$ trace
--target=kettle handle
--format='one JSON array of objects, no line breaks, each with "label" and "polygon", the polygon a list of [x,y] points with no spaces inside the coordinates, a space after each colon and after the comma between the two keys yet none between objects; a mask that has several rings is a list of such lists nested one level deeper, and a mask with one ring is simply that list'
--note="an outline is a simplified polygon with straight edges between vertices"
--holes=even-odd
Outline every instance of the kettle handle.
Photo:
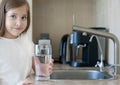
[{"label": "kettle handle", "polygon": [[61,39],[59,52],[59,57],[60,63],[65,64],[66,64],[66,53],[67,41],[69,35],[67,34],[63,35],[63,37]]}]

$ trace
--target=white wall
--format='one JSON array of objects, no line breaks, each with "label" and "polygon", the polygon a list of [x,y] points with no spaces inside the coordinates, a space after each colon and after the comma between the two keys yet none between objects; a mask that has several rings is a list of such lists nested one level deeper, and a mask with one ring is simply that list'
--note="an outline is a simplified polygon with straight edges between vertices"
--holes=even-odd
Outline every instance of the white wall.
[{"label": "white wall", "polygon": [[[118,38],[120,41],[120,0],[96,0],[96,13],[97,13],[95,17],[96,17],[96,26],[103,26],[108,28],[111,33],[115,34]],[[108,48],[109,52],[108,58],[109,56],[108,60],[109,58],[109,63],[113,63],[114,62],[113,55],[114,57],[113,53],[114,55],[113,47],[113,43],[111,40],[109,44],[109,50]]]}]

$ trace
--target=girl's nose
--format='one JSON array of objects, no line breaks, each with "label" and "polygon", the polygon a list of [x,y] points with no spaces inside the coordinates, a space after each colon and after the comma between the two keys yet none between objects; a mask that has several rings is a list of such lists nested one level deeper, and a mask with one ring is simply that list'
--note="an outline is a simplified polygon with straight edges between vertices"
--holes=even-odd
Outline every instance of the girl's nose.
[{"label": "girl's nose", "polygon": [[22,25],[22,20],[21,19],[17,19],[16,22],[16,26],[18,26],[18,27]]}]

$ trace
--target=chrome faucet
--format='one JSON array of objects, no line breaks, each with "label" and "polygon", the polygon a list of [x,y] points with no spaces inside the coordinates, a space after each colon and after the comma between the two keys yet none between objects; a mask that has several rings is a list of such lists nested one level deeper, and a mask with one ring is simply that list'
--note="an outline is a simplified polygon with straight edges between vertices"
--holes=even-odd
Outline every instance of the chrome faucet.
[{"label": "chrome faucet", "polygon": [[[111,33],[105,32],[101,31],[103,32],[92,29],[87,28],[75,25],[73,25],[73,31],[75,31],[86,32],[86,33],[100,36],[107,38],[109,38],[113,40],[114,44],[114,64],[116,65],[120,63],[119,58],[119,41],[117,37],[113,34]],[[102,69],[100,70],[103,71],[103,62],[99,63],[98,62],[98,66]],[[113,74],[117,75],[115,74],[120,73],[117,68],[116,66],[115,68],[115,73]],[[101,58],[102,60],[102,55]]]},{"label": "chrome faucet", "polygon": [[103,53],[102,48],[100,42],[98,38],[98,36],[94,35],[93,34],[90,38],[89,42],[92,42],[93,37],[95,37],[97,41],[99,50],[100,50],[100,61],[97,61],[97,64],[94,66],[97,67],[97,65],[100,69],[100,72],[103,72],[104,70],[103,55]]}]

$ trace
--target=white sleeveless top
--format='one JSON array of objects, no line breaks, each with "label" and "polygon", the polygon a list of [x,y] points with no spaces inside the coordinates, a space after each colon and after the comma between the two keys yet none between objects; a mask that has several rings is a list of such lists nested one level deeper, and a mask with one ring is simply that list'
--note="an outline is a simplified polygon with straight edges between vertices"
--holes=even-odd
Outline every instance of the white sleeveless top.
[{"label": "white sleeveless top", "polygon": [[27,36],[28,35],[22,35],[16,39],[12,39],[2,38],[1,36],[0,41],[0,85],[17,85],[17,83],[25,79],[30,73],[32,69],[32,56],[34,55],[33,46],[34,46],[31,39],[30,41]]}]

